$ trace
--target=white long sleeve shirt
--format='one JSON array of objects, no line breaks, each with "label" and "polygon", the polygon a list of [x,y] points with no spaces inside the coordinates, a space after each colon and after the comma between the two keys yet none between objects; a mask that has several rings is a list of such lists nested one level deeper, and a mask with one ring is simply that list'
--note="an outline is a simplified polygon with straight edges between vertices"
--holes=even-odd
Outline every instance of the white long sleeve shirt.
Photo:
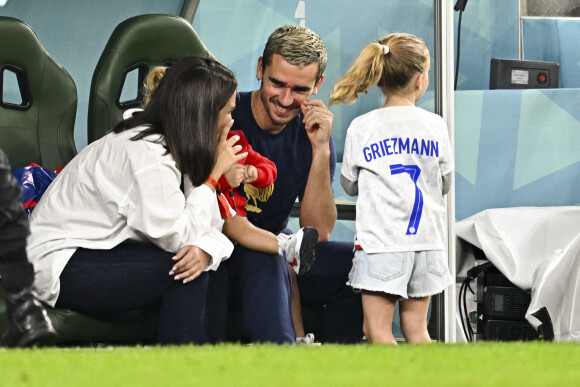
[{"label": "white long sleeve shirt", "polygon": [[31,217],[31,234],[28,239],[28,255],[35,268],[35,288],[40,299],[53,306],[58,298],[60,286],[58,277],[77,248],[96,249],[110,249],[126,241],[151,242],[167,252],[175,252],[187,245],[196,245],[211,255],[211,260],[206,270],[216,270],[222,260],[227,259],[233,250],[233,244],[221,232],[223,221],[220,216],[215,194],[206,184],[186,190],[186,196],[180,189],[181,175],[171,155],[167,153],[162,141],[158,135],[135,141],[130,140],[144,128],[140,127],[117,134],[110,134],[91,144],[84,149],[70,162],[49,187],[36,207]]}]

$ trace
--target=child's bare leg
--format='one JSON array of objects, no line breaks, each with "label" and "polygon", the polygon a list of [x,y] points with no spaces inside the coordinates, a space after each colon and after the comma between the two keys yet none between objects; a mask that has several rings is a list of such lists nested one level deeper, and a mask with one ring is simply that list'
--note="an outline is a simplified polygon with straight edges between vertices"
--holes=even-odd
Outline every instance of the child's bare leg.
[{"label": "child's bare leg", "polygon": [[427,317],[430,300],[430,297],[422,297],[420,298],[410,298],[400,302],[399,305],[399,309],[401,324],[401,329],[407,343],[413,343],[432,342],[427,329]]},{"label": "child's bare leg", "polygon": [[225,218],[222,232],[233,241],[236,242],[249,249],[272,254],[276,254],[282,257],[301,275],[308,271],[314,262],[316,245],[318,238],[318,233],[316,229],[312,227],[305,227],[300,229],[296,234],[288,235],[282,233],[277,235],[255,226],[244,217],[236,215],[230,218]]},{"label": "child's bare leg", "polygon": [[297,275],[293,269],[291,265],[288,265],[292,281],[291,296],[291,308],[292,318],[294,326],[295,332],[296,337],[304,337],[305,333],[303,323],[301,308],[300,296],[297,281]]},{"label": "child's bare leg", "polygon": [[233,241],[236,242],[249,249],[274,254],[278,254],[278,240],[274,234],[263,229],[256,227],[243,216],[236,215],[225,219],[222,231],[224,235],[225,235]]},{"label": "child's bare leg", "polygon": [[392,332],[392,323],[396,302],[399,297],[380,292],[363,291],[362,296],[362,302],[364,319],[363,328],[366,337],[370,343],[393,344],[397,344]]}]

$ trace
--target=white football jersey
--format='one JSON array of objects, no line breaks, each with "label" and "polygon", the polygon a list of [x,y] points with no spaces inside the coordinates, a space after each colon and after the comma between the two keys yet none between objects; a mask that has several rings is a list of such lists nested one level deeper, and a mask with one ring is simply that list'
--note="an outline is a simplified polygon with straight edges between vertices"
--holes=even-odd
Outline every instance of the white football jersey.
[{"label": "white football jersey", "polygon": [[366,253],[403,251],[443,250],[446,228],[446,210],[442,190],[442,177],[453,171],[454,165],[447,126],[440,116],[414,106],[397,106],[374,110],[354,119],[347,131],[341,173],[344,178],[358,185],[358,197],[356,207],[356,231],[358,242]]}]

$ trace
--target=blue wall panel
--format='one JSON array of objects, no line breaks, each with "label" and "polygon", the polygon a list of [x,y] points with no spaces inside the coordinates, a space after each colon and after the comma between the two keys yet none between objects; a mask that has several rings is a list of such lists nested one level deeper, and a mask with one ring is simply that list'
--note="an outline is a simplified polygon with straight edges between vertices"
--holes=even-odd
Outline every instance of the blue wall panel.
[{"label": "blue wall panel", "polygon": [[580,48],[578,44],[578,39],[580,36],[580,19],[576,18],[523,18],[523,45],[524,59],[556,62],[560,64],[559,71],[559,88],[576,88],[580,87]]}]

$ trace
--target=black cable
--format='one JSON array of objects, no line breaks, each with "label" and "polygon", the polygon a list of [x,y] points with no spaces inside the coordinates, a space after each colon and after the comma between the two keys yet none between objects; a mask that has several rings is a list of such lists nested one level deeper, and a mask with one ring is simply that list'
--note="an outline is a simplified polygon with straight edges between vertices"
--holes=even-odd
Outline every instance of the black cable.
[{"label": "black cable", "polygon": [[457,0],[457,1],[454,7],[454,11],[459,11],[458,27],[457,42],[457,51],[455,71],[454,90],[457,90],[457,85],[459,69],[460,47],[461,22],[462,18],[462,14],[465,9],[466,4],[468,0]]},{"label": "black cable", "polygon": [[470,285],[472,280],[473,280],[482,272],[493,266],[491,262],[488,261],[482,264],[477,265],[467,271],[467,276],[464,280],[460,288],[458,300],[459,302],[459,310],[462,327],[463,332],[468,342],[473,341],[475,333],[471,324],[467,307],[467,290],[468,288],[473,295],[474,292]]},{"label": "black cable", "polygon": [[468,329],[469,335],[469,341],[473,341],[474,337],[474,333],[470,318],[468,313],[467,306],[467,289],[469,289],[473,295],[473,291],[470,286],[471,278],[470,280],[466,282],[466,288],[464,292],[464,303],[463,301],[464,312],[466,320],[466,325]]},{"label": "black cable", "polygon": [[454,90],[458,89],[457,88],[458,78],[459,69],[460,49],[460,44],[461,24],[463,11],[461,9],[459,12],[458,24],[457,41],[457,51],[456,60],[455,73],[454,86]]},{"label": "black cable", "polygon": [[465,289],[465,283],[468,279],[466,278],[462,283],[462,284],[459,291],[459,311],[462,328],[464,334],[468,342],[470,341],[465,324],[465,320],[462,307],[463,293]]},{"label": "black cable", "polygon": [[473,330],[470,323],[467,308],[467,303],[466,299],[467,289],[468,285],[472,278],[467,277],[463,282],[460,288],[459,297],[459,303],[460,301],[459,310],[461,323],[463,332],[468,342],[473,341]]}]

